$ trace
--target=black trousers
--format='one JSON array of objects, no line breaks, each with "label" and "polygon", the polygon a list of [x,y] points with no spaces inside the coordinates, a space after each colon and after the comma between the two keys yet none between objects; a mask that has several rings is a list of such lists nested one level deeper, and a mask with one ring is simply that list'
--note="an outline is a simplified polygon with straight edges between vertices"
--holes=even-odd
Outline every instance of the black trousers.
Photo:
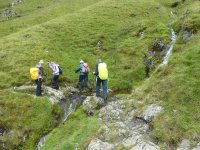
[{"label": "black trousers", "polygon": [[42,88],[41,90],[42,84],[42,79],[40,78],[36,80],[35,79],[37,87],[36,88],[36,96],[42,96]]},{"label": "black trousers", "polygon": [[57,89],[59,89],[58,81],[59,75],[54,75],[52,79],[52,88]]}]

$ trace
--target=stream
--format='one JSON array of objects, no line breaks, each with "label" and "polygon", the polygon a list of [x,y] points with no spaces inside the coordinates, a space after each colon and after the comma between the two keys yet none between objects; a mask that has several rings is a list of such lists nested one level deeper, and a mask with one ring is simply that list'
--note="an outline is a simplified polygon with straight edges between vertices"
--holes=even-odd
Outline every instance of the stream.
[{"label": "stream", "polygon": [[[70,115],[72,113],[81,105],[83,100],[83,96],[82,96],[77,93],[72,93],[72,95],[71,93],[67,99],[61,99],[58,103],[61,108],[63,112],[62,116],[63,116],[61,120],[60,124],[64,123],[68,118]],[[37,145],[37,146],[36,150],[39,150],[44,146],[49,134],[48,132],[48,134],[42,137],[39,141]]]},{"label": "stream", "polygon": [[166,54],[162,63],[162,64],[159,65],[161,66],[166,66],[168,63],[169,59],[172,54],[173,47],[176,41],[176,35],[173,29],[171,29],[171,40],[172,40],[170,44],[169,43],[169,48]]}]

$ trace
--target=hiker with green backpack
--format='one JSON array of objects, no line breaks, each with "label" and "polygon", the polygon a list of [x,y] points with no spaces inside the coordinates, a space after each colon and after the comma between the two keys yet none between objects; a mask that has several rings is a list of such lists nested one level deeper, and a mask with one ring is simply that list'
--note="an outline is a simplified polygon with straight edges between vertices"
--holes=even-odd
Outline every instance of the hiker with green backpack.
[{"label": "hiker with green backpack", "polygon": [[82,60],[81,60],[79,65],[75,71],[75,73],[76,73],[80,72],[78,86],[78,88],[81,92],[83,89],[83,79],[85,83],[89,90],[90,93],[92,90],[91,86],[88,80],[88,76],[90,69],[89,70],[89,65]]},{"label": "hiker with green backpack", "polygon": [[107,64],[101,61],[103,60],[99,59],[98,58],[97,63],[95,68],[95,72],[92,73],[96,76],[96,95],[97,97],[100,96],[100,87],[102,83],[103,91],[103,96],[105,106],[107,103],[107,89],[108,77],[108,73]]}]

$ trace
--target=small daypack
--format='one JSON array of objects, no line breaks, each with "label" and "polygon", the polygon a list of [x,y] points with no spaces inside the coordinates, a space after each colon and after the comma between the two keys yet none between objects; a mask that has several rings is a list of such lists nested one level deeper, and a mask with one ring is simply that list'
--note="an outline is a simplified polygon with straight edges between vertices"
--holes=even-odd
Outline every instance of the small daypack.
[{"label": "small daypack", "polygon": [[39,71],[40,70],[36,67],[32,67],[34,68],[30,68],[30,71],[31,79],[34,80],[38,79]]},{"label": "small daypack", "polygon": [[62,75],[63,72],[61,67],[58,65],[59,73],[59,75]]},{"label": "small daypack", "polygon": [[88,64],[86,63],[84,63],[83,66],[83,72],[85,73],[89,73],[90,69]]},{"label": "small daypack", "polygon": [[107,64],[105,63],[99,63],[98,67],[99,77],[101,80],[105,80],[108,79],[108,73]]}]

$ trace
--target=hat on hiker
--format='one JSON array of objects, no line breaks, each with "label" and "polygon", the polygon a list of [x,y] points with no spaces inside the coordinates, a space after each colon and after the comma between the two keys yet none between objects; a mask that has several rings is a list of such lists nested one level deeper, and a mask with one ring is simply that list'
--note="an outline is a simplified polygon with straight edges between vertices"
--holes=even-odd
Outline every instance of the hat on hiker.
[{"label": "hat on hiker", "polygon": [[40,59],[39,64],[44,64],[44,62],[45,61],[41,60]]},{"label": "hat on hiker", "polygon": [[80,63],[84,63],[84,61],[82,60],[80,60]]}]

